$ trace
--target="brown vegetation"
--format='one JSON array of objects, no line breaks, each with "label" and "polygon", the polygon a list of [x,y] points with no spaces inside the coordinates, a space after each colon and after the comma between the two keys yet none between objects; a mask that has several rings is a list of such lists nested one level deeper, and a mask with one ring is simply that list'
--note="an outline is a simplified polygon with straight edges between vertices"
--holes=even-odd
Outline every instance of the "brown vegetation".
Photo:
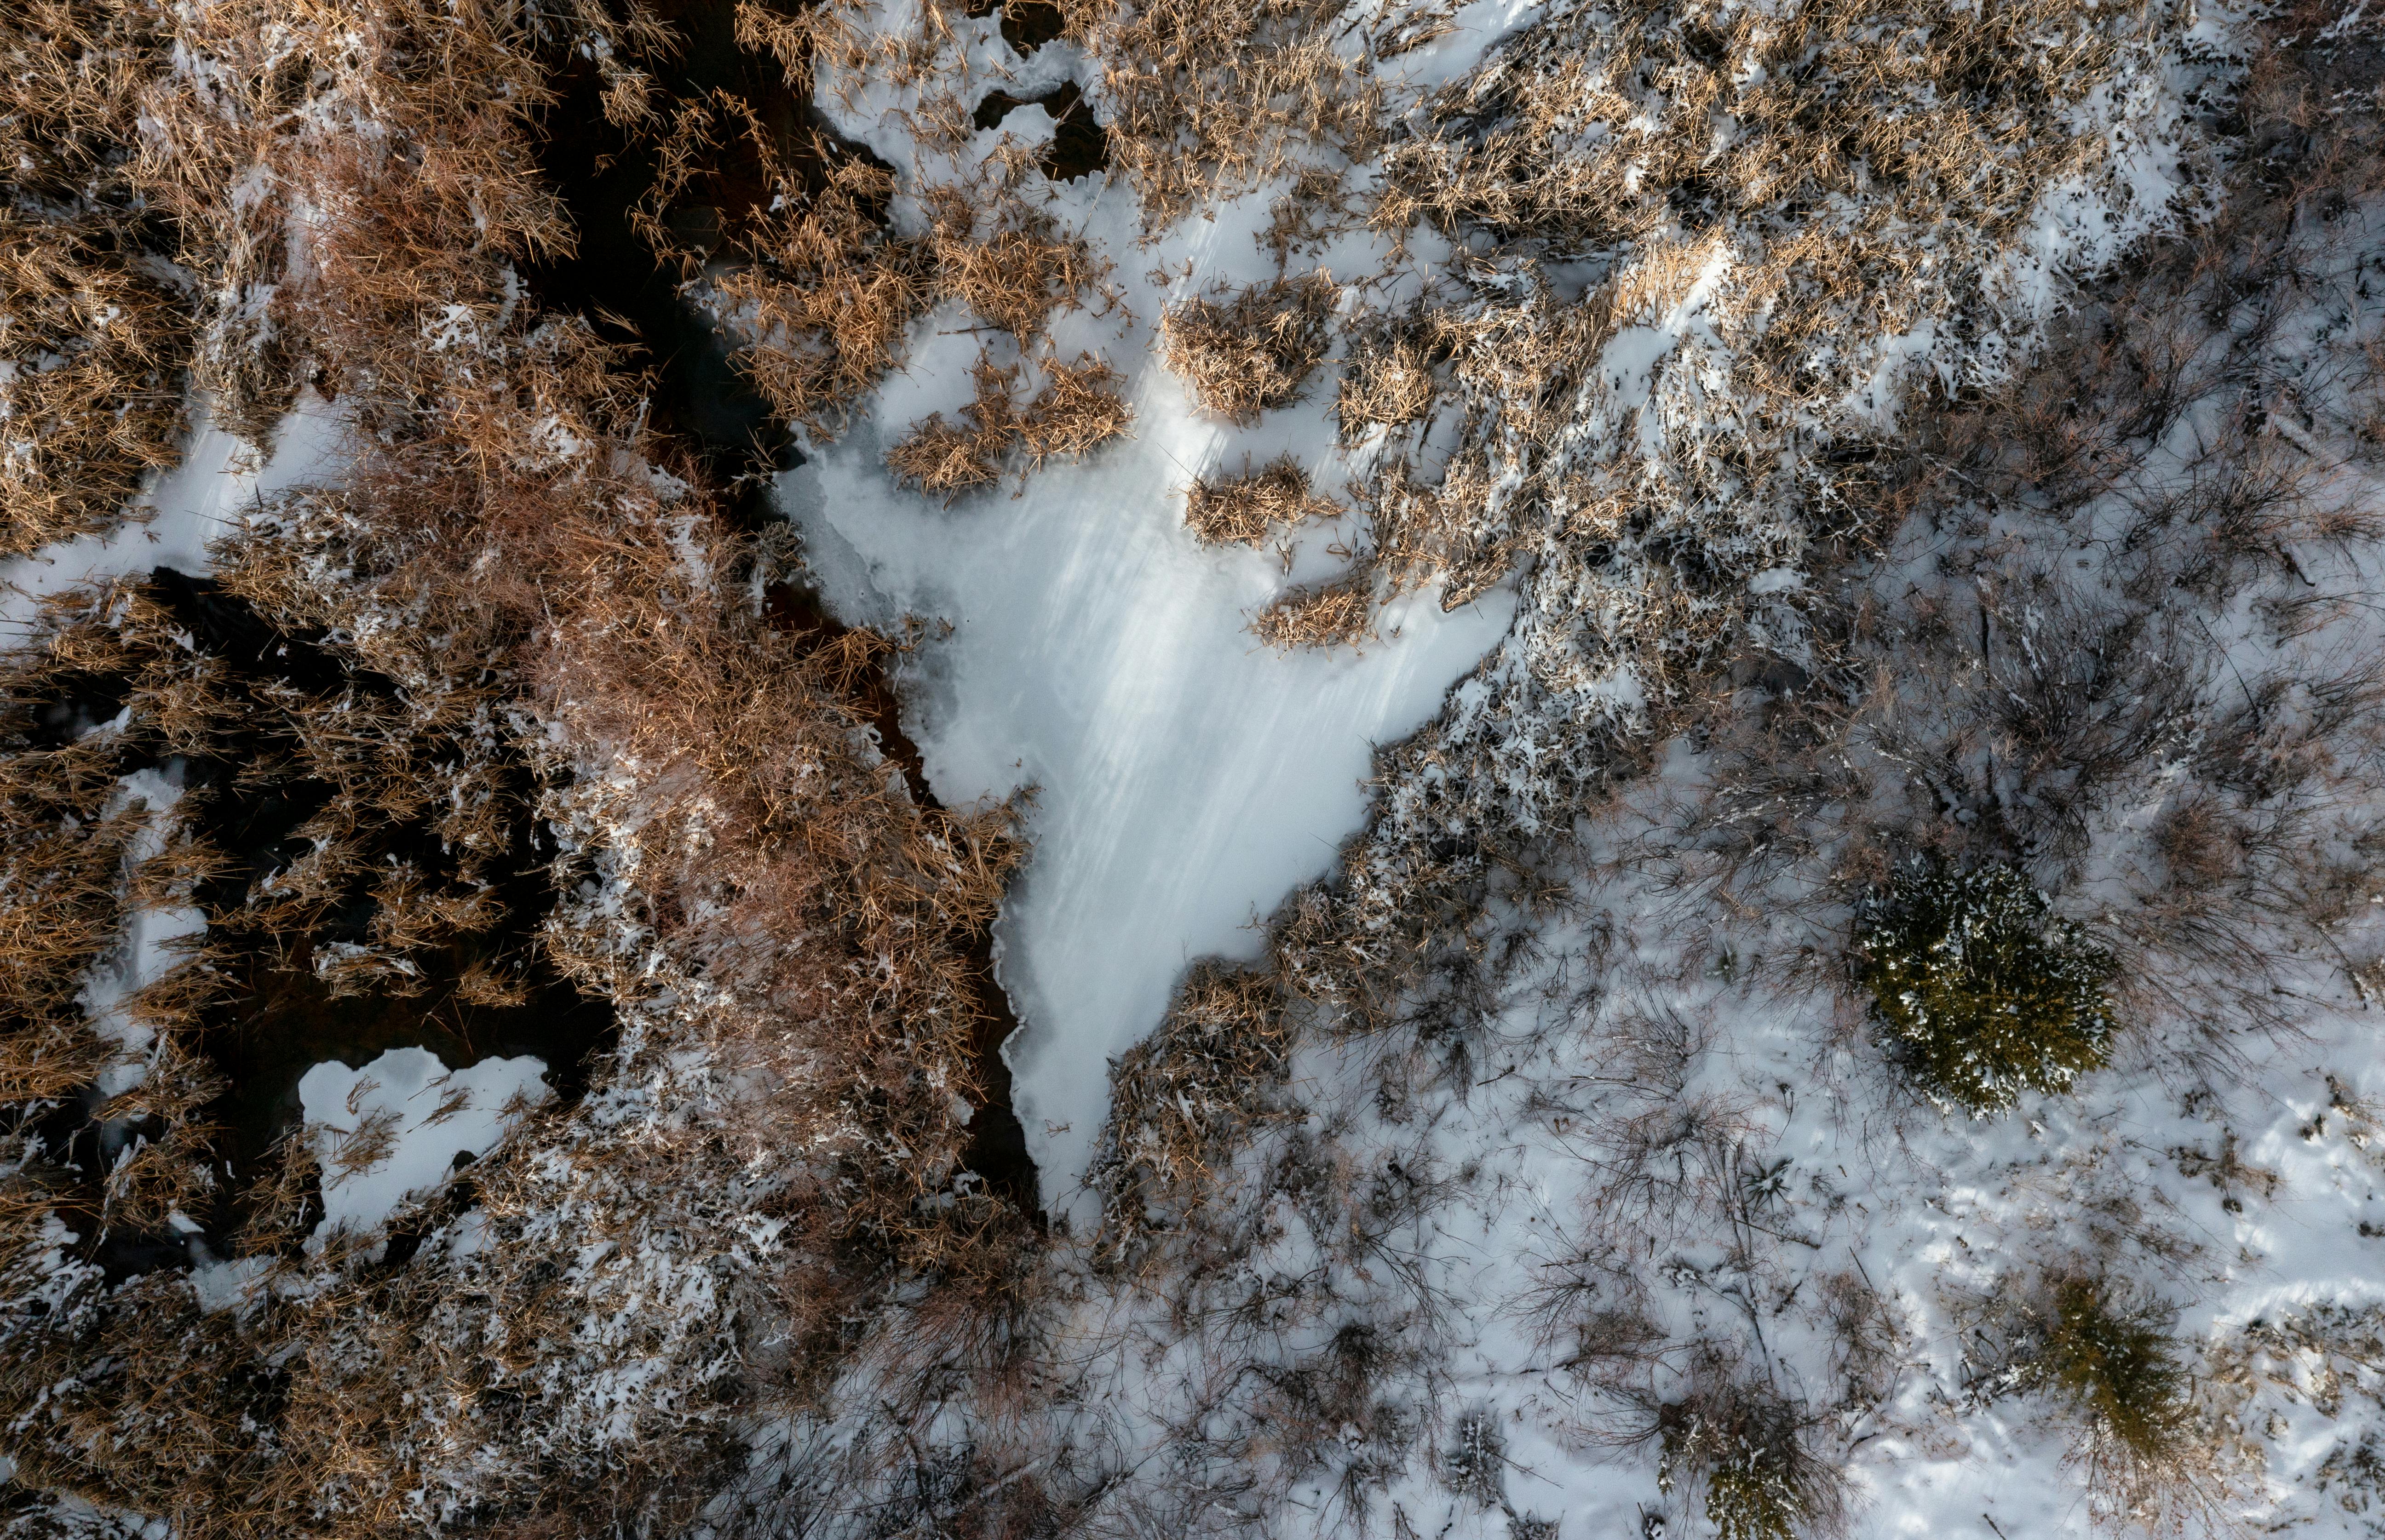
[{"label": "brown vegetation", "polygon": [[0,214],[0,554],[21,554],[47,542],[114,526],[146,473],[176,463],[183,420],[181,373],[191,346],[190,300],[161,278],[156,257],[169,244],[145,203],[134,159],[141,92],[159,59],[163,33],[147,7],[117,0],[31,0],[0,19],[0,164],[13,195]]},{"label": "brown vegetation", "polygon": [[1262,412],[1292,403],[1309,374],[1323,361],[1331,343],[1327,323],[1342,292],[1328,274],[1316,272],[1295,279],[1279,279],[1215,298],[1200,295],[1170,307],[1161,322],[1160,338],[1169,367],[1185,379],[1199,405],[1241,425],[1255,422]]},{"label": "brown vegetation", "polygon": [[962,493],[996,483],[1012,449],[1024,448],[1030,471],[1054,455],[1080,458],[1100,444],[1127,433],[1133,414],[1117,389],[1122,378],[1103,360],[1080,354],[1073,365],[1047,356],[1038,366],[1046,381],[1030,400],[1019,404],[1013,391],[1022,366],[997,366],[982,353],[972,372],[976,392],[961,421],[948,422],[940,411],[918,422],[885,455],[896,480],[950,503]]},{"label": "brown vegetation", "polygon": [[1350,574],[1317,587],[1290,591],[1267,607],[1252,622],[1251,629],[1266,644],[1280,649],[1322,648],[1354,645],[1369,636],[1376,584],[1372,566],[1361,565]]},{"label": "brown vegetation", "polygon": [[1204,544],[1239,544],[1255,547],[1264,544],[1271,528],[1293,526],[1310,518],[1330,519],[1345,511],[1336,500],[1313,493],[1307,470],[1289,453],[1255,470],[1247,465],[1238,476],[1196,478],[1187,490],[1184,523]]},{"label": "brown vegetation", "polygon": [[[969,950],[1018,853],[1004,810],[953,814],[917,805],[867,738],[838,653],[770,630],[747,599],[755,553],[698,489],[681,495],[644,473],[634,384],[582,326],[514,299],[508,266],[570,235],[532,169],[523,116],[546,90],[541,19],[385,0],[302,12],[221,0],[165,22],[196,66],[146,85],[161,148],[152,193],[172,208],[208,303],[272,281],[276,351],[227,325],[206,334],[201,373],[260,410],[318,369],[357,416],[359,456],[340,487],[268,506],[219,552],[222,581],[288,637],[318,635],[339,683],[228,697],[206,652],[158,648],[139,591],[76,596],[37,666],[129,676],[140,744],[197,740],[237,721],[285,735],[258,773],[297,765],[332,789],[322,844],[243,889],[219,929],[302,927],[341,894],[369,896],[374,954],[390,958],[488,917],[470,881],[380,863],[351,829],[426,818],[468,867],[482,824],[523,810],[468,783],[493,751],[518,755],[557,853],[548,956],[622,1012],[621,1041],[581,1099],[530,1114],[512,1140],[396,1220],[415,1239],[304,1238],[305,1153],[262,1176],[246,1231],[219,1237],[268,1264],[236,1310],[206,1310],[177,1271],[154,1269],[115,1288],[45,1236],[45,1215],[87,1229],[55,1149],[15,1174],[1,1254],[0,1382],[18,1485],[167,1518],[181,1534],[381,1535],[423,1504],[452,1525],[529,1533],[676,1525],[715,1489],[743,1410],[811,1395],[895,1279],[979,1291],[1006,1286],[1030,1249],[1018,1214],[963,1177],[961,1101],[974,1093]],[[81,727],[7,754],[7,854],[34,885],[8,888],[26,966],[10,971],[32,1028],[9,1034],[11,1092],[44,1098],[82,1082],[101,1053],[79,1029],[72,981],[117,932],[137,812],[110,804],[119,748]],[[879,259],[858,169],[780,224],[782,263],[751,292],[819,346],[777,377],[789,408],[829,417],[880,368],[916,289]],[[114,1174],[102,1200],[129,1225],[198,1201],[210,1083],[205,1058],[160,1047],[130,1108],[161,1132]],[[205,846],[167,832],[162,866],[133,875],[137,892],[172,895],[220,870]],[[155,993],[155,1022],[182,1021],[224,978],[201,956]],[[287,207],[310,207],[305,268],[281,267]],[[1053,445],[1081,441],[1083,408],[1055,385]],[[306,127],[368,114],[387,137],[374,144]],[[478,1247],[449,1248],[443,1226],[470,1208]]]}]

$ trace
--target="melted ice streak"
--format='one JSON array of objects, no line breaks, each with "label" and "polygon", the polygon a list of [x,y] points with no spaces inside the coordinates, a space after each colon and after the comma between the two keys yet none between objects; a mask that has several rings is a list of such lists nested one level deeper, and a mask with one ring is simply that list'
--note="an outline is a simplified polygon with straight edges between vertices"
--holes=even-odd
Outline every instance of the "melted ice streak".
[{"label": "melted ice streak", "polygon": [[[946,509],[894,487],[880,462],[888,433],[950,400],[890,400],[867,426],[780,483],[830,605],[848,619],[883,625],[907,613],[953,624],[951,637],[923,645],[905,672],[905,727],[919,745],[931,789],[951,807],[1032,787],[1032,854],[996,923],[998,973],[1022,1024],[1004,1049],[1047,1208],[1069,1210],[1107,1112],[1107,1062],[1156,1027],[1187,962],[1207,954],[1255,959],[1264,944],[1256,925],[1298,885],[1327,874],[1341,842],[1362,826],[1372,746],[1405,736],[1436,714],[1445,689],[1502,638],[1515,602],[1504,591],[1444,615],[1433,591],[1408,597],[1380,618],[1381,638],[1356,651],[1272,652],[1247,631],[1249,618],[1288,583],[1271,552],[1203,550],[1183,528],[1180,489],[1193,470],[1292,446],[1337,491],[1322,413],[1284,413],[1265,443],[1188,412],[1180,386],[1154,367],[1138,379],[1135,438],[1098,449],[1087,466],[1050,465],[1012,499],[1016,480]],[[974,343],[939,338],[912,361],[912,381],[964,380]],[[1309,570],[1333,535],[1305,531],[1301,581],[1330,569]],[[1131,365],[1131,347],[1111,343],[1112,358]]]}]

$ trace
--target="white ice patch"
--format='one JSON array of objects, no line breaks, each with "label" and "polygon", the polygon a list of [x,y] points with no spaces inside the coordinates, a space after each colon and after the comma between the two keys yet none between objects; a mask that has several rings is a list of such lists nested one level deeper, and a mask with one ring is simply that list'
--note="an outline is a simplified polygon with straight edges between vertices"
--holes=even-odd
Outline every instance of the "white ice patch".
[{"label": "white ice patch", "polygon": [[206,545],[231,531],[241,513],[277,491],[332,477],[338,467],[347,420],[343,411],[307,391],[277,427],[270,454],[261,457],[235,435],[212,424],[205,403],[194,403],[182,460],[132,503],[155,512],[146,522],[129,522],[109,532],[54,543],[30,555],[0,562],[0,639],[19,637],[39,608],[41,598],[93,578],[148,573],[161,565],[192,575],[209,571]]},{"label": "white ice patch", "polygon": [[[123,1000],[166,975],[183,959],[182,944],[205,932],[206,916],[195,908],[180,906],[153,909],[126,909],[119,944],[96,962],[87,975],[81,997],[98,1035],[119,1044],[131,1057],[101,1072],[97,1087],[102,1096],[116,1096],[140,1084],[147,1068],[142,1059],[154,1038],[154,1030],[131,1019],[124,1009]],[[124,858],[127,872],[163,851],[168,833],[167,816],[183,793],[179,764],[164,769],[141,769],[120,778],[113,811],[139,802],[151,813],[149,825],[133,838]]]},{"label": "white ice patch", "polygon": [[[805,528],[831,606],[853,619],[882,623],[906,612],[952,622],[953,636],[928,647],[906,692],[906,717],[935,793],[951,805],[1035,787],[1034,851],[996,925],[1001,976],[1022,1025],[1005,1051],[1015,1072],[1014,1097],[1049,1203],[1058,1203],[1083,1175],[1107,1108],[1107,1062],[1156,1026],[1184,965],[1207,953],[1255,959],[1263,939],[1253,926],[1296,886],[1329,871],[1340,842],[1362,825],[1372,746],[1407,734],[1435,714],[1446,688],[1505,633],[1514,601],[1503,591],[1444,616],[1431,591],[1392,604],[1362,651],[1279,654],[1249,633],[1248,621],[1287,581],[1275,556],[1263,552],[1204,550],[1182,527],[1178,488],[1246,438],[1192,416],[1174,380],[1155,368],[1142,377],[1135,440],[1104,447],[1090,465],[1047,466],[1016,501],[998,491],[946,510],[894,488],[879,460],[883,444],[862,431],[781,482],[784,501]],[[1291,444],[1320,470],[1331,453],[1322,412],[1280,415],[1262,453]],[[899,405],[880,415],[898,428],[918,414]],[[914,363],[916,378],[931,381],[952,372]]]},{"label": "white ice patch", "polygon": [[438,1185],[454,1170],[460,1152],[481,1156],[507,1132],[507,1105],[534,1105],[550,1094],[542,1077],[546,1066],[534,1057],[487,1060],[452,1072],[432,1053],[417,1047],[390,1049],[359,1071],[335,1061],[317,1064],[300,1080],[299,1095],[322,1167],[325,1218],[316,1234],[370,1227],[387,1217],[411,1194]]}]

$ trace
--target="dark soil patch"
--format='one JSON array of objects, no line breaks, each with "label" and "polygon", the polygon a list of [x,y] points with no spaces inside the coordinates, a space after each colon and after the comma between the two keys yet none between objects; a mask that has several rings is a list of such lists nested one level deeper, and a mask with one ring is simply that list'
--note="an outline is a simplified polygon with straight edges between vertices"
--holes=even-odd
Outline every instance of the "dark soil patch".
[{"label": "dark soil patch", "polygon": [[1105,168],[1109,162],[1109,130],[1096,118],[1075,81],[1068,81],[1040,96],[1023,99],[997,91],[990,93],[976,108],[972,123],[980,131],[999,126],[1013,109],[1029,105],[1042,106],[1055,122],[1053,136],[1039,160],[1040,168],[1054,180],[1076,180]]}]

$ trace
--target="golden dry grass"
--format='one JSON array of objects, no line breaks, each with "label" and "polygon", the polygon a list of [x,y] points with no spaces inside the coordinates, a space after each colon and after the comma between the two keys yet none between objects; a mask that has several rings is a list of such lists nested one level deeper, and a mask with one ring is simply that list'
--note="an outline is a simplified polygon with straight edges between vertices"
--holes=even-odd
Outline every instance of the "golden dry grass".
[{"label": "golden dry grass", "polygon": [[1323,362],[1331,343],[1328,324],[1342,293],[1328,273],[1318,272],[1184,301],[1168,308],[1160,324],[1160,341],[1168,366],[1187,382],[1201,407],[1240,424],[1255,423],[1262,412],[1292,403],[1310,374]]},{"label": "golden dry grass", "polygon": [[1259,184],[1289,169],[1298,156],[1331,149],[1364,163],[1384,134],[1385,94],[1367,61],[1342,56],[1333,45],[1342,9],[1337,0],[1227,0],[1222,5],[1165,0],[1123,6],[1115,0],[1069,0],[1063,7],[1069,35],[1099,61],[1114,161],[1136,187],[1149,229],[1156,230],[1185,215],[1201,198]]},{"label": "golden dry grass", "polygon": [[1307,470],[1289,453],[1255,470],[1247,465],[1235,476],[1196,478],[1186,491],[1184,523],[1204,544],[1239,544],[1255,547],[1265,544],[1271,528],[1293,526],[1309,519],[1330,519],[1345,511],[1336,500],[1313,492]]},{"label": "golden dry grass", "polygon": [[[958,1183],[978,1010],[970,950],[1020,852],[1004,809],[952,813],[917,805],[866,735],[845,648],[814,649],[762,621],[744,586],[757,555],[699,490],[672,499],[645,473],[636,384],[582,325],[515,302],[509,265],[571,238],[535,168],[523,115],[544,98],[552,58],[527,26],[603,30],[602,13],[329,0],[298,7],[216,0],[178,10],[168,24],[192,68],[144,82],[156,153],[147,192],[172,212],[206,306],[197,373],[234,404],[263,413],[317,369],[357,416],[358,456],[339,487],[265,506],[216,553],[222,583],[286,633],[325,632],[355,688],[297,690],[235,680],[165,634],[138,590],[71,596],[11,676],[10,699],[36,714],[65,674],[120,674],[136,700],[131,733],[0,753],[0,858],[16,863],[0,919],[19,954],[4,986],[42,1030],[6,1035],[8,1086],[41,1098],[94,1065],[73,983],[116,933],[128,892],[173,895],[221,870],[214,854],[177,835],[136,883],[124,857],[140,820],[109,801],[126,758],[268,728],[254,776],[309,778],[332,793],[306,838],[320,846],[212,914],[211,948],[305,930],[341,895],[369,895],[378,959],[489,921],[471,887],[373,859],[356,833],[403,819],[431,825],[461,867],[502,853],[496,828],[522,804],[441,776],[518,754],[565,853],[543,940],[552,961],[633,1022],[582,1103],[543,1108],[467,1175],[486,1242],[468,1258],[428,1245],[404,1266],[375,1263],[368,1235],[305,1250],[306,1153],[259,1177],[252,1227],[221,1238],[293,1285],[208,1313],[170,1269],[111,1291],[47,1272],[43,1217],[82,1198],[47,1165],[11,1184],[0,1254],[9,1300],[50,1290],[51,1309],[0,1320],[0,1384],[17,1484],[165,1518],[183,1535],[368,1537],[406,1524],[413,1495],[516,1534],[683,1525],[723,1471],[739,1416],[810,1393],[895,1280],[975,1282],[1016,1274],[1028,1233],[1004,1202]],[[872,379],[929,283],[875,234],[868,168],[851,164],[770,229],[750,292],[767,319],[812,347],[764,378],[789,414],[830,421]],[[98,1198],[131,1225],[204,1196],[207,1062],[179,1050],[151,1063],[143,1107],[166,1124]],[[1098,364],[1052,374],[1043,443],[1061,453],[1117,425]],[[214,987],[205,953],[134,1003],[184,1046]],[[696,1283],[735,1309],[648,1310],[656,1286]],[[305,267],[285,267],[287,213],[310,207]],[[314,130],[369,113],[381,138]],[[267,283],[275,296],[261,316],[231,302]],[[423,345],[462,311],[459,346]]]},{"label": "golden dry grass", "polygon": [[1013,449],[1024,449],[1030,472],[1054,455],[1080,458],[1093,448],[1128,431],[1133,414],[1118,391],[1122,378],[1103,360],[1081,353],[1072,365],[1046,356],[1038,366],[1045,384],[1023,404],[1014,395],[1021,366],[997,366],[982,353],[973,370],[974,398],[959,421],[947,421],[941,412],[915,424],[885,456],[897,481],[950,503],[958,496],[999,482]]},{"label": "golden dry grass", "polygon": [[190,301],[161,279],[154,257],[171,246],[143,202],[132,151],[142,88],[157,62],[163,38],[154,11],[121,0],[30,0],[0,20],[0,178],[12,195],[0,216],[0,554],[21,554],[47,542],[114,525],[146,473],[175,463],[183,422],[181,372],[191,347]]},{"label": "golden dry grass", "polygon": [[1355,645],[1370,637],[1377,578],[1372,565],[1363,565],[1348,575],[1315,588],[1293,590],[1274,602],[1252,621],[1251,631],[1270,646],[1285,650]]}]

